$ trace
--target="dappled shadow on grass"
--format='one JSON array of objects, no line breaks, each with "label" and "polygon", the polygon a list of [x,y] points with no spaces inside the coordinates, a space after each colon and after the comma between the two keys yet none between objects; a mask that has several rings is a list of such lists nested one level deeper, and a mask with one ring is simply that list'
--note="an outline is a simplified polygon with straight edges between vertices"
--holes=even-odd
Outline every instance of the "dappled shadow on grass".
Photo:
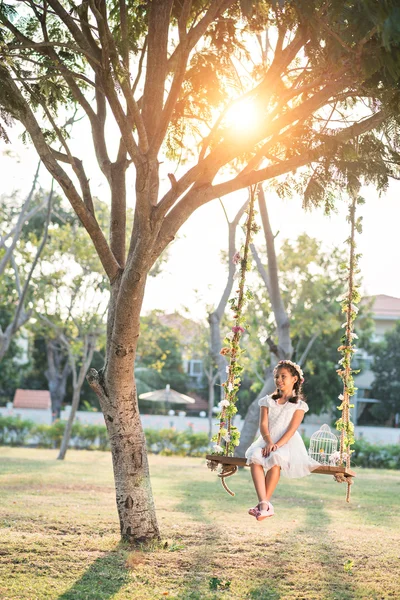
[{"label": "dappled shadow on grass", "polygon": [[[290,532],[286,532],[282,538],[271,541],[275,547],[269,564],[260,564],[260,574],[257,587],[250,588],[248,598],[252,600],[279,600],[285,598],[302,598],[306,599],[319,598],[326,600],[355,600],[355,588],[350,579],[351,575],[345,573],[343,567],[346,557],[337,548],[329,530],[330,518],[322,505],[311,505],[306,510],[306,515],[299,525]],[[301,595],[293,595],[299,593],[299,585],[302,590]]]},{"label": "dappled shadow on grass", "polygon": [[196,473],[200,475],[199,480],[192,475],[173,484],[172,496],[179,498],[179,502],[174,507],[174,511],[187,515],[188,519],[184,538],[191,548],[191,560],[190,569],[185,578],[183,588],[173,597],[177,600],[217,600],[221,593],[211,590],[209,585],[213,572],[213,565],[217,546],[220,542],[222,532],[215,521],[215,514],[211,511],[204,508],[203,502],[209,500],[214,495],[216,482],[203,478],[203,467],[205,476],[208,470],[204,466]]},{"label": "dappled shadow on grass", "polygon": [[125,559],[125,555],[122,545],[114,551],[110,552],[95,560],[80,578],[66,591],[58,597],[58,600],[110,600],[129,580],[129,573],[124,564]]}]

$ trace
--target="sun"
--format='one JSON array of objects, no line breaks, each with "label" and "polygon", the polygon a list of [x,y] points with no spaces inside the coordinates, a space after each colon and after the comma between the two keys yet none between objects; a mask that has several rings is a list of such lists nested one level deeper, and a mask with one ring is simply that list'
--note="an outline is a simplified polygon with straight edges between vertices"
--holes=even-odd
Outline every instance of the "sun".
[{"label": "sun", "polygon": [[249,99],[233,103],[225,114],[225,121],[228,126],[239,133],[245,134],[248,133],[253,133],[259,125],[260,121],[260,112],[256,104],[253,99]]}]

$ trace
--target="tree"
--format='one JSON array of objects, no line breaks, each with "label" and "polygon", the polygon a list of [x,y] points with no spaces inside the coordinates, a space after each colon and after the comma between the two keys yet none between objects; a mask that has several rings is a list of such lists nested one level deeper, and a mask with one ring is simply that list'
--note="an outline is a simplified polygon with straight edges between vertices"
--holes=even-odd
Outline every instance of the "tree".
[{"label": "tree", "polygon": [[[324,252],[321,248],[321,242],[302,233],[295,241],[284,240],[277,256],[277,263],[279,267],[279,286],[289,321],[291,342],[293,348],[291,358],[296,361],[301,361],[306,371],[305,393],[311,399],[313,412],[320,412],[331,407],[342,387],[336,372],[338,357],[337,348],[340,344],[343,318],[337,298],[343,293],[344,286],[342,264],[346,259],[345,253],[336,249]],[[278,345],[276,324],[268,293],[263,283],[253,286],[255,299],[248,309],[249,336],[245,342],[246,352],[245,369],[253,379],[252,391],[258,393],[264,386],[266,370],[274,359],[271,355],[270,347],[266,341],[269,337],[271,345]],[[239,396],[239,408],[244,415],[248,405],[243,405]],[[259,258],[264,262],[263,253]]]},{"label": "tree", "polygon": [[[0,8],[2,51],[0,70],[0,113],[21,122],[46,168],[60,185],[91,238],[110,282],[106,361],[101,372],[90,372],[90,382],[99,397],[110,437],[122,538],[135,543],[159,537],[151,490],[144,436],[141,426],[133,377],[141,308],[147,276],[154,263],[190,215],[204,203],[264,180],[270,180],[306,166],[297,186],[306,185],[308,201],[331,201],[332,187],[346,185],[347,176],[365,176],[382,188],[396,171],[398,53],[397,2],[358,2],[354,11],[354,1],[239,2],[234,0],[134,0],[81,2],[78,6],[65,0],[28,1],[20,9],[3,1]],[[97,163],[110,188],[111,208],[109,231],[100,226],[93,203],[90,182],[83,160],[75,155],[57,115],[75,112],[77,108],[88,116]],[[135,216],[129,246],[126,250],[126,175],[131,165],[135,170]],[[251,56],[252,32],[258,33],[270,27],[276,39],[274,50],[262,48],[268,64]],[[177,177],[168,171],[162,158],[186,159]],[[240,132],[235,126],[247,114],[258,114],[257,123]],[[240,118],[233,119],[228,108],[246,99]],[[119,144],[116,157],[112,156],[117,131]],[[359,98],[363,99],[364,114],[355,107]],[[241,166],[238,175],[229,169],[234,163]],[[114,128],[106,128],[106,119],[112,116]],[[7,123],[3,123],[1,134],[6,137]],[[166,189],[165,166],[171,187]]]},{"label": "tree", "polygon": [[[321,252],[320,243],[305,234],[301,235],[295,243],[287,241],[283,243],[280,255],[276,254],[275,239],[269,217],[264,191],[260,187],[259,202],[266,245],[266,268],[254,245],[252,247],[253,254],[263,285],[255,294],[259,304],[251,319],[257,330],[255,340],[262,336],[265,341],[263,349],[257,351],[259,363],[254,370],[259,382],[257,396],[247,409],[237,453],[241,456],[254,438],[259,424],[259,398],[272,392],[275,387],[273,376],[273,368],[279,360],[294,359],[302,366],[306,363],[317,339],[324,335],[329,335],[340,330],[341,316],[336,299],[344,290],[344,276],[340,268],[345,258],[344,254],[336,250],[330,255]],[[320,408],[328,406],[331,395],[325,395],[322,399],[319,392]]]},{"label": "tree", "polygon": [[141,334],[138,345],[135,367],[135,375],[139,393],[162,388],[169,384],[174,389],[184,394],[187,390],[187,378],[183,370],[183,364],[182,351],[183,341],[178,331],[162,323],[162,313],[158,311],[153,311],[149,314],[141,317]]},{"label": "tree", "polygon": [[[64,459],[73,423],[79,403],[81,389],[99,339],[105,332],[104,317],[108,300],[108,290],[103,271],[97,256],[93,255],[90,243],[83,228],[76,217],[74,216],[61,225],[55,224],[50,230],[50,236],[40,262],[40,278],[36,292],[35,314],[36,318],[33,328],[45,338],[47,357],[47,368],[45,372],[51,394],[53,418],[59,418],[66,391],[67,378],[72,374],[72,406],[65,433],[59,458]],[[105,205],[97,202],[97,211],[100,216],[107,213]]]},{"label": "tree", "polygon": [[377,399],[381,400],[381,403],[373,405],[370,411],[377,423],[384,423],[393,427],[396,423],[396,414],[400,413],[400,365],[399,361],[400,351],[400,322],[398,320],[394,329],[385,333],[383,342],[372,345],[373,361],[371,367],[375,377],[371,390],[372,396]]},{"label": "tree", "polygon": [[[33,202],[34,195],[37,184],[40,163],[39,163],[29,192],[21,207],[16,212],[13,205],[10,205],[9,199],[2,199],[1,208],[2,216],[8,215],[4,220],[7,225],[0,238],[0,284],[5,296],[12,297],[11,304],[15,307],[13,311],[9,311],[9,320],[4,324],[0,323],[0,362],[4,358],[14,337],[28,321],[32,315],[32,308],[26,308],[31,295],[32,279],[47,240],[48,230],[51,219],[53,198],[53,187],[44,199],[42,190],[39,191],[39,197]],[[42,237],[35,240],[33,254],[28,252],[24,255],[22,263],[15,258],[17,243],[21,243],[21,239],[24,234],[23,226],[48,206],[44,218],[44,224]]]},{"label": "tree", "polygon": [[[77,347],[77,340],[73,345],[64,335],[60,335],[60,340],[66,347],[73,380],[73,392],[71,410],[66,425],[58,456],[58,460],[62,460],[65,458],[69,443],[75,418],[79,403],[82,386],[91,363],[99,334],[97,330],[93,330],[88,333],[83,334],[79,350]],[[77,353],[80,359],[80,368],[78,370],[76,357]]]}]

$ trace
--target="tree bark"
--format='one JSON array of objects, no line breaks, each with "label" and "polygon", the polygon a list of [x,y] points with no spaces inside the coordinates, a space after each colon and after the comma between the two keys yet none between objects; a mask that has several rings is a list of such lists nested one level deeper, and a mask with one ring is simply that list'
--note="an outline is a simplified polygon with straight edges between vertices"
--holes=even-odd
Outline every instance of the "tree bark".
[{"label": "tree bark", "polygon": [[[140,418],[134,374],[134,366],[139,330],[139,322],[146,278],[143,272],[150,268],[148,263],[145,268],[139,252],[136,258],[112,284],[107,327],[107,353],[105,368],[99,372],[90,368],[87,378],[90,385],[98,395],[109,435],[112,457],[116,491],[116,500],[122,538],[133,545],[160,538],[151,487],[145,437]],[[136,271],[135,284],[131,286],[131,281],[126,280],[128,269]],[[131,287],[128,295],[127,287]]]}]

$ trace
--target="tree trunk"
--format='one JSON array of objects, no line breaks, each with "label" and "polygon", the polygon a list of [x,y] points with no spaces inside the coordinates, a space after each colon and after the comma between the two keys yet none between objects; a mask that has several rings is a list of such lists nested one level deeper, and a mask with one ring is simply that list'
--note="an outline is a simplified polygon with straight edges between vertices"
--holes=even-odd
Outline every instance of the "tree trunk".
[{"label": "tree trunk", "polygon": [[[290,322],[280,292],[278,267],[273,234],[270,222],[263,188],[259,185],[259,204],[267,250],[268,264],[268,273],[264,268],[253,245],[252,251],[260,274],[263,280],[270,299],[275,320],[278,343],[277,345],[268,337],[267,342],[270,348],[272,362],[291,358],[293,351],[290,335]],[[242,456],[253,441],[258,429],[260,409],[257,401],[262,397],[273,392],[275,388],[272,371],[274,366],[272,363],[271,367],[266,370],[265,382],[260,393],[250,406],[247,412],[241,433],[240,443],[235,452],[236,456]]]},{"label": "tree trunk", "polygon": [[66,426],[60,448],[59,454],[56,460],[64,460],[69,445],[72,429],[80,399],[81,386],[79,387],[74,387],[73,391],[72,404],[70,414]]},{"label": "tree trunk", "polygon": [[[208,387],[209,391],[208,398],[208,413],[209,431],[209,435],[210,441],[212,437],[212,433],[213,417],[214,416],[213,411],[215,399],[215,394],[214,387],[216,382],[218,378],[218,371],[215,375],[208,378]],[[212,370],[211,366],[210,368],[211,372]]]},{"label": "tree trunk", "polygon": [[[236,231],[240,221],[249,203],[250,196],[241,207],[237,213],[233,221],[229,222],[225,209],[222,203],[228,225],[228,275],[225,288],[216,309],[208,315],[208,320],[210,327],[210,354],[218,370],[218,375],[221,386],[220,399],[222,400],[224,396],[224,389],[221,385],[227,380],[227,375],[226,368],[228,364],[226,358],[220,352],[222,344],[222,340],[220,324],[230,295],[232,291],[236,267],[233,262],[233,258],[236,251]],[[212,408],[214,404],[209,407],[210,433],[211,429]],[[213,391],[213,403],[214,401],[214,389]]]},{"label": "tree trunk", "polygon": [[57,340],[47,339],[46,344],[48,367],[45,372],[51,397],[52,411],[52,418],[53,420],[60,418],[61,409],[66,393],[66,383],[71,370],[68,360],[59,346]]},{"label": "tree trunk", "polygon": [[79,371],[79,375],[77,374],[75,361],[69,344],[68,347],[70,362],[73,374],[73,393],[72,404],[70,414],[67,422],[57,460],[64,460],[69,444],[73,425],[79,404],[81,389],[88,371],[90,364],[92,360],[95,347],[96,336],[86,335],[85,340],[81,367]]},{"label": "tree trunk", "polygon": [[134,377],[134,364],[139,333],[140,315],[146,278],[139,266],[135,265],[138,270],[134,282],[126,279],[126,274],[133,266],[128,265],[123,274],[119,275],[112,284],[108,316],[107,339],[107,354],[105,368],[99,372],[90,368],[87,378],[89,383],[98,396],[109,435],[115,481],[117,510],[119,516],[121,536],[126,541],[134,545],[160,538],[151,486],[145,438],[139,414],[136,385]]},{"label": "tree trunk", "polygon": [[[226,370],[227,362],[224,356],[220,354],[222,343],[220,325],[220,321],[222,317],[217,311],[210,314],[208,319],[210,327],[210,353],[213,360],[217,367],[219,381],[221,386],[226,381],[227,375]],[[213,403],[214,401],[214,392],[213,394]],[[231,284],[230,289],[231,291],[232,286]],[[211,408],[215,405],[213,404]],[[222,386],[221,389],[223,391]]]}]

